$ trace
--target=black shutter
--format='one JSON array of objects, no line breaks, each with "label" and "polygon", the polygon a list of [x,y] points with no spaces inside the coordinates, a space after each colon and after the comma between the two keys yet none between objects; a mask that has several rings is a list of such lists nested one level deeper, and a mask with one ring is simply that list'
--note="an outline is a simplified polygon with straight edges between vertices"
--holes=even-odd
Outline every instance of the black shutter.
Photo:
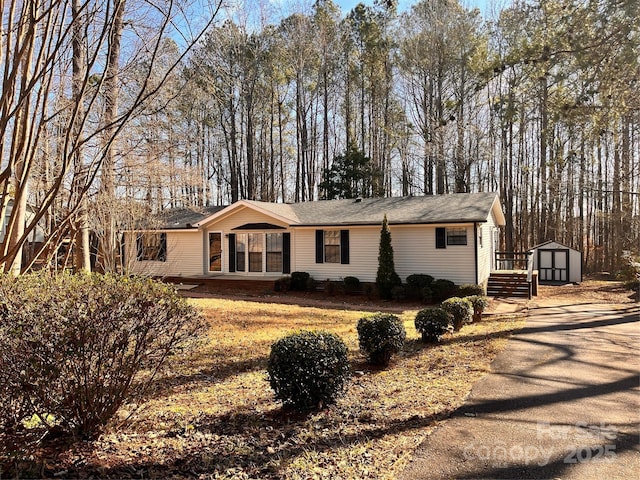
[{"label": "black shutter", "polygon": [[349,252],[350,254],[349,239],[349,230],[341,230],[340,234],[341,250],[341,264],[350,264]]},{"label": "black shutter", "polygon": [[127,234],[123,232],[119,238],[120,259],[120,267],[125,267],[123,266],[127,265],[126,260],[126,245],[128,234]]},{"label": "black shutter", "polygon": [[236,234],[228,234],[228,243],[229,257],[228,268],[229,272],[236,272]]},{"label": "black shutter", "polygon": [[143,257],[143,234],[137,234],[136,238],[136,242],[137,256],[136,255],[137,261],[142,261]]},{"label": "black shutter", "polygon": [[443,227],[437,227],[436,230],[436,247],[437,249],[441,249],[446,248],[446,229]]},{"label": "black shutter", "polygon": [[282,233],[283,236],[282,241],[283,239],[282,245],[283,249],[282,262],[283,262],[282,269],[282,274],[291,274],[291,246],[290,233]]},{"label": "black shutter", "polygon": [[164,262],[167,260],[167,234],[165,233],[161,233],[160,236],[160,243],[158,255],[158,260]]},{"label": "black shutter", "polygon": [[316,230],[316,236],[315,234],[316,242],[316,263],[324,263],[324,230]]}]

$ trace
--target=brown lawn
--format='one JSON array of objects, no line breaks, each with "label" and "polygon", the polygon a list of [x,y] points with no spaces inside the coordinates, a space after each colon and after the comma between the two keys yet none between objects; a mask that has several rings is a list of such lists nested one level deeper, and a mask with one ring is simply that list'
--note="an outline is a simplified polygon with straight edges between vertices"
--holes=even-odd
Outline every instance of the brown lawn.
[{"label": "brown lawn", "polygon": [[[423,344],[413,326],[414,309],[401,313],[409,335],[404,350],[385,370],[370,369],[358,351],[355,324],[364,312],[332,308],[323,308],[223,299],[193,299],[208,320],[210,328],[196,349],[172,359],[170,372],[157,383],[152,394],[123,425],[110,427],[98,440],[79,443],[65,449],[57,445],[33,448],[30,456],[16,461],[12,470],[27,475],[45,476],[119,478],[157,478],[202,476],[206,478],[275,478],[298,479],[320,478],[343,479],[394,478],[407,462],[412,452],[436,424],[461,405],[474,383],[488,371],[490,362],[503,347],[508,336],[523,324],[523,320],[504,316],[487,319],[446,337],[442,344],[435,346]],[[330,408],[307,415],[284,412],[274,400],[265,369],[271,343],[289,332],[299,329],[325,329],[339,334],[348,344],[354,375],[346,395]]]}]

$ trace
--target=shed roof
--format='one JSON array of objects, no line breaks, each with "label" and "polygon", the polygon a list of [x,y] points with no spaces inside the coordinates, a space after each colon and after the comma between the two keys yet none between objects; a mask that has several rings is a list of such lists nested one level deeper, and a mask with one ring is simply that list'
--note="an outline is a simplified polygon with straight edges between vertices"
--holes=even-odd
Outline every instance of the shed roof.
[{"label": "shed roof", "polygon": [[544,242],[534,246],[529,249],[530,250],[535,250],[547,246],[547,247],[554,244],[560,247],[578,252],[580,251],[576,249],[563,244],[554,240],[548,240]]}]

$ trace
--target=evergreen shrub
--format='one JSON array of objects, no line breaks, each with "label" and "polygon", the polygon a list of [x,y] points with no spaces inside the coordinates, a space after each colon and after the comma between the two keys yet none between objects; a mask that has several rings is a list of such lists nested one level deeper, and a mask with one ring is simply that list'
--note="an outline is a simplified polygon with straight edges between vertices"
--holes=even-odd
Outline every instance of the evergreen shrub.
[{"label": "evergreen shrub", "polygon": [[360,319],[357,324],[357,329],[360,349],[367,357],[370,364],[388,366],[391,357],[402,349],[406,338],[406,331],[402,322],[396,315],[382,313],[378,313],[371,316],[367,316]]},{"label": "evergreen shrub", "polygon": [[275,393],[275,397],[286,406],[302,411],[315,409],[335,402],[344,391],[350,377],[350,367],[347,354],[347,347],[340,337],[330,332],[318,331],[300,331],[281,338],[272,345],[267,370],[270,384]]},{"label": "evergreen shrub", "polygon": [[470,322],[473,312],[473,308],[471,303],[467,298],[452,297],[443,301],[441,305],[442,308],[450,313],[452,317],[454,331],[459,331],[465,323]]},{"label": "evergreen shrub", "polygon": [[422,309],[417,313],[414,322],[416,330],[421,334],[423,342],[435,343],[439,342],[444,334],[452,330],[451,324],[452,320],[451,314],[447,311],[439,307]]}]

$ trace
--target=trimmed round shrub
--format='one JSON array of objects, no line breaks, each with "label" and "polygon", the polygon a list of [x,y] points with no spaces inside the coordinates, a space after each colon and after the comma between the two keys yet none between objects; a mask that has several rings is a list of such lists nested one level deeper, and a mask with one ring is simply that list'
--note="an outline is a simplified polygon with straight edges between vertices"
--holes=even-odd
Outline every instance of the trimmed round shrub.
[{"label": "trimmed round shrub", "polygon": [[0,276],[0,379],[0,410],[9,409],[16,420],[33,417],[46,430],[56,429],[79,438],[90,438],[98,434],[124,403],[142,398],[169,357],[188,345],[205,325],[193,307],[170,286],[144,278],[91,274],[52,274],[41,272],[18,277]]},{"label": "trimmed round shrub", "polygon": [[371,316],[364,317],[359,320],[357,324],[357,329],[360,349],[367,357],[370,364],[388,366],[391,357],[402,349],[406,338],[406,331],[402,322],[396,315],[382,313],[378,313]]},{"label": "trimmed round shrub", "polygon": [[485,292],[482,286],[475,284],[464,284],[460,286],[459,285],[457,295],[460,297],[467,297],[475,295],[484,295]]},{"label": "trimmed round shrub", "polygon": [[354,293],[359,292],[361,287],[361,283],[359,279],[357,277],[351,276],[346,276],[343,280],[344,286],[346,293]]},{"label": "trimmed round shrub", "polygon": [[401,301],[406,300],[407,296],[407,290],[405,286],[403,285],[397,285],[392,288],[391,293],[391,298],[395,301]]},{"label": "trimmed round shrub", "polygon": [[456,291],[456,286],[454,282],[444,279],[437,279],[430,284],[430,288],[432,292],[432,297],[434,302],[440,302],[455,295]]},{"label": "trimmed round shrub", "polygon": [[406,291],[409,298],[417,299],[423,301],[423,297],[422,292],[425,289],[429,289],[429,293],[430,291],[429,286],[433,280],[432,276],[424,274],[412,274],[407,277],[406,282]]},{"label": "trimmed round shrub", "polygon": [[291,272],[290,289],[293,291],[304,291],[308,290],[311,279],[312,281],[310,274],[307,272]]},{"label": "trimmed round shrub", "polygon": [[274,282],[274,290],[277,292],[281,292],[285,293],[289,291],[291,288],[291,277],[289,276],[284,276]]},{"label": "trimmed round shrub", "polygon": [[436,343],[440,341],[441,337],[452,329],[451,325],[452,319],[451,314],[447,311],[439,307],[420,310],[417,314],[414,322],[416,330],[421,334],[423,342]]},{"label": "trimmed round shrub", "polygon": [[348,350],[342,339],[333,333],[321,331],[300,331],[281,338],[272,345],[267,369],[270,384],[275,393],[275,397],[286,406],[302,411],[315,409],[335,402],[345,389],[350,376],[350,368],[347,354]]},{"label": "trimmed round shrub", "polygon": [[406,279],[406,283],[408,286],[419,290],[430,285],[435,279],[430,275],[424,274],[410,274]]},{"label": "trimmed round shrub", "polygon": [[471,303],[473,310],[473,321],[476,322],[481,320],[482,312],[488,307],[489,301],[487,297],[482,295],[471,295],[473,296],[464,297]]},{"label": "trimmed round shrub", "polygon": [[456,297],[452,297],[442,302],[441,307],[450,313],[452,317],[454,331],[459,331],[465,323],[470,322],[473,312],[473,308],[471,302],[465,298]]},{"label": "trimmed round shrub", "polygon": [[433,292],[429,286],[424,286],[420,291],[420,299],[423,303],[428,304],[432,303],[433,301]]}]

